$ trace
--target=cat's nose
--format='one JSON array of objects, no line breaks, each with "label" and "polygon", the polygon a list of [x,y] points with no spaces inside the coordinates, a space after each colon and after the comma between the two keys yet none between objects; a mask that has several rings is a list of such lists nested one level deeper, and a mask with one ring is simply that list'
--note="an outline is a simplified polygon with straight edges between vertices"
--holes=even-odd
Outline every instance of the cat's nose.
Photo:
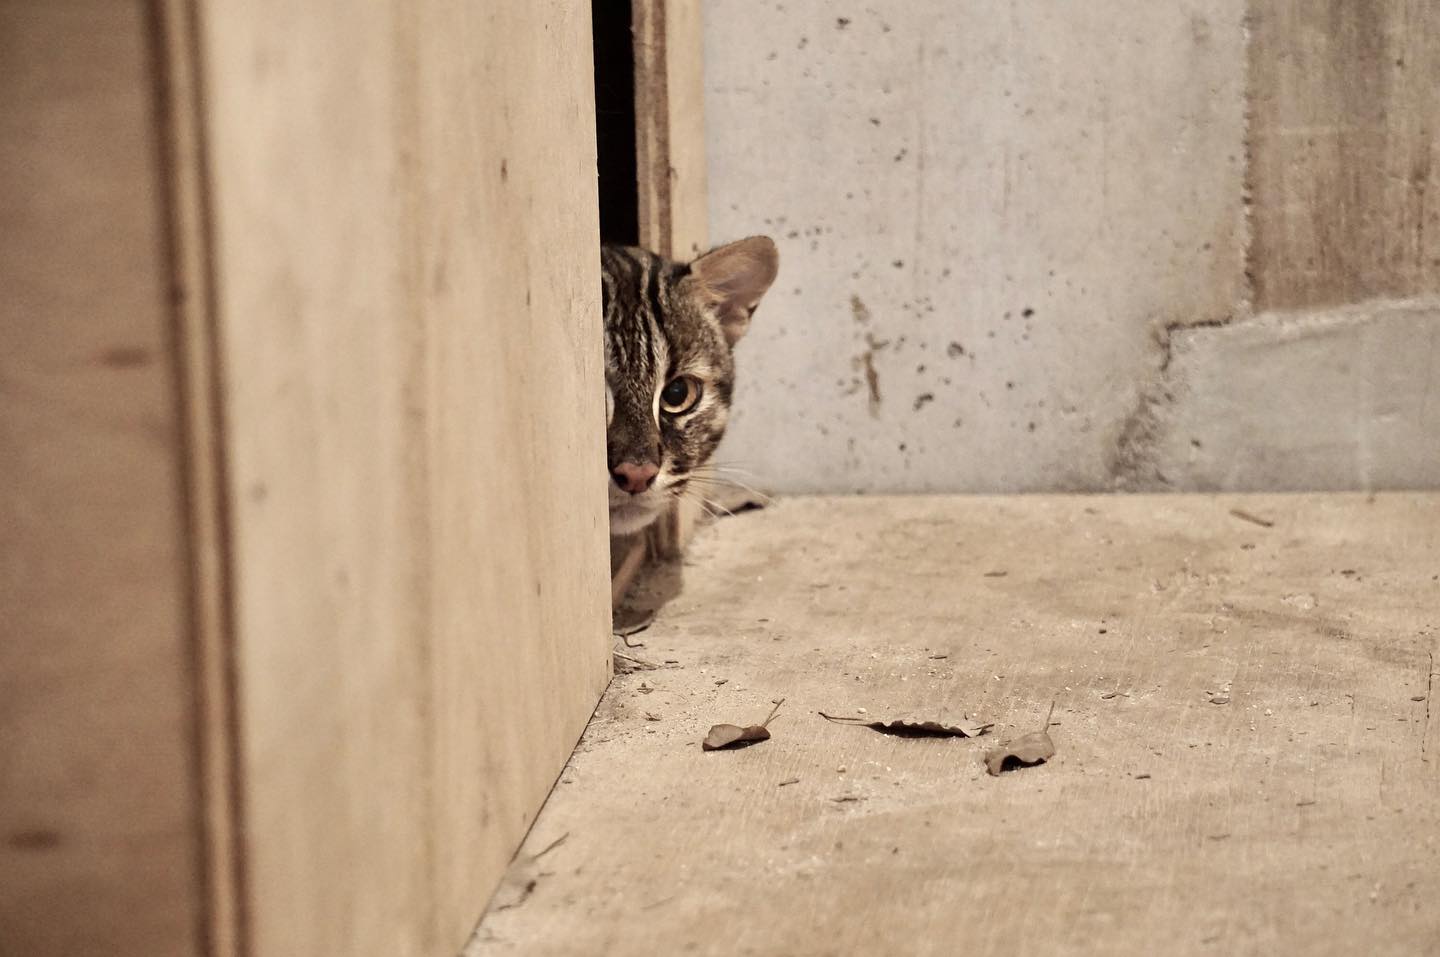
[{"label": "cat's nose", "polygon": [[631,494],[638,494],[647,490],[653,483],[659,471],[658,466],[652,463],[647,463],[642,465],[629,462],[621,462],[611,470],[612,478],[618,487]]}]

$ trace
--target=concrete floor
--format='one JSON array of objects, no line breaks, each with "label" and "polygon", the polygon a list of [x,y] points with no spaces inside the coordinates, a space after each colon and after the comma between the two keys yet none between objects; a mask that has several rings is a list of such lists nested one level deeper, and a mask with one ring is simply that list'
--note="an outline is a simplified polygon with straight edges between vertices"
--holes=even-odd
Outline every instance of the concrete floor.
[{"label": "concrete floor", "polygon": [[[661,667],[617,676],[472,943],[469,954],[1217,954],[1222,953],[1405,954],[1440,953],[1440,708],[1432,707],[1440,639],[1440,494],[1229,496],[791,499],[702,529],[683,568],[647,583],[659,594],[683,586],[629,653]],[[967,714],[997,725],[980,740],[891,737],[822,720],[816,711],[862,716]],[[1056,757],[1048,764],[988,778],[980,756],[995,741],[1039,727],[1054,701]],[[699,742],[714,722],[755,723],[784,697],[771,740],[741,751],[702,752]]]}]

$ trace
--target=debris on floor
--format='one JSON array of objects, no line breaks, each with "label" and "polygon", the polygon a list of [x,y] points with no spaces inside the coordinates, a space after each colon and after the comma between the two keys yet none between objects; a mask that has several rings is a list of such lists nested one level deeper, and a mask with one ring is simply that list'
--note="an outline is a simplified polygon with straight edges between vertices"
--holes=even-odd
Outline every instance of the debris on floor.
[{"label": "debris on floor", "polygon": [[767,725],[775,718],[784,699],[779,699],[775,704],[767,718],[761,724],[742,727],[731,724],[718,724],[711,727],[702,743],[703,750],[710,751],[731,748],[746,747],[771,738]]},{"label": "debris on floor", "polygon": [[490,910],[499,911],[515,907],[523,903],[532,894],[541,878],[548,875],[540,870],[540,859],[563,843],[570,836],[567,832],[533,855],[519,854],[512,862],[504,879],[491,899]]},{"label": "debris on floor", "polygon": [[[622,676],[611,685],[524,850],[538,850],[565,831],[570,840],[541,860],[539,885],[522,905],[490,910],[469,957],[625,953],[718,957],[779,954],[960,952],[985,957],[1079,949],[1128,957],[1163,951],[1185,957],[1230,953],[1429,953],[1440,932],[1440,846],[1440,624],[1434,612],[1440,591],[1440,494],[1389,493],[1370,506],[1359,496],[898,497],[799,499],[702,529],[668,588],[672,597],[638,649],[614,648],[669,667]],[[962,726],[961,711],[995,726],[980,738],[917,740],[824,723],[815,710],[870,722],[912,718]],[[698,746],[716,719],[757,725],[784,694],[772,740],[741,753],[712,754]],[[991,778],[983,754],[1003,744],[1029,758],[1025,733],[1043,731],[1057,752],[1045,764]],[[1233,504],[1276,523],[1270,530],[1228,515]],[[632,602],[660,603],[642,586]]]},{"label": "debris on floor", "polygon": [[1229,512],[1230,515],[1241,520],[1266,528],[1270,528],[1274,526],[1275,522],[1258,516],[1245,510],[1238,508],[1232,508]]},{"label": "debris on floor", "polygon": [[659,670],[661,666],[647,660],[626,654],[616,650],[612,652],[613,658],[613,667],[616,674],[627,674],[639,671],[648,671]]},{"label": "debris on floor", "polygon": [[993,776],[998,776],[1003,772],[1044,763],[1056,754],[1056,748],[1048,733],[1054,708],[1053,701],[1044,728],[1024,735],[1012,741],[987,751],[984,760],[988,773]]},{"label": "debris on floor", "polygon": [[947,723],[943,721],[906,715],[888,720],[873,720],[833,715],[823,712],[816,713],[830,722],[866,727],[881,733],[905,737],[977,737],[985,733],[993,727],[993,723],[980,723],[964,718],[961,723]]}]

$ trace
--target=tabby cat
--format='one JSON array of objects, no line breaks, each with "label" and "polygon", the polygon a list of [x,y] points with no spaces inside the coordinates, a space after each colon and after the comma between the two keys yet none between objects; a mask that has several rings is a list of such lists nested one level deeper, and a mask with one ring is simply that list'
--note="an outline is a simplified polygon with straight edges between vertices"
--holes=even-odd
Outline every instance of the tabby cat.
[{"label": "tabby cat", "polygon": [[733,347],[744,333],[759,302],[778,274],[778,251],[769,237],[755,236],[714,249],[687,263],[677,263],[638,248],[605,245],[601,250],[606,364],[608,489],[611,534],[617,536],[637,533],[663,514],[710,459],[726,428],[734,384]]}]

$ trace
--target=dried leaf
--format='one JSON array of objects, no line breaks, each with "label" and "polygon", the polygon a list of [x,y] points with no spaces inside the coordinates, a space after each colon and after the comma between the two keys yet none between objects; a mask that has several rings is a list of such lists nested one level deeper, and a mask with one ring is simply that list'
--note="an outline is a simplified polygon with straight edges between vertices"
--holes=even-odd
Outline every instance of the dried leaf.
[{"label": "dried leaf", "polygon": [[1055,755],[1056,749],[1052,740],[1048,734],[1054,707],[1053,701],[1043,729],[1029,733],[986,752],[984,759],[988,773],[996,777],[1003,772],[1021,767],[1028,767],[1043,763]]},{"label": "dried leaf", "polygon": [[745,747],[771,738],[767,726],[775,717],[784,699],[780,699],[762,724],[743,727],[731,724],[719,724],[712,726],[702,743],[703,750],[708,751],[730,748]]},{"label": "dried leaf", "polygon": [[866,727],[881,733],[906,737],[977,737],[987,732],[994,724],[976,722],[967,719],[958,724],[907,715],[888,720],[872,720],[832,715],[822,712],[817,712],[823,718],[832,722]]},{"label": "dried leaf", "polygon": [[985,762],[988,772],[992,775],[998,775],[1004,771],[1043,763],[1055,754],[1055,747],[1047,732],[1037,731],[1025,735],[1003,746],[986,751]]},{"label": "dried leaf", "polygon": [[1254,514],[1239,508],[1232,508],[1229,513],[1232,516],[1239,519],[1265,528],[1269,528],[1275,525],[1274,521],[1260,517]]},{"label": "dried leaf", "polygon": [[629,674],[640,671],[646,671],[659,670],[659,666],[649,661],[614,650],[612,654],[612,667],[617,675]]},{"label": "dried leaf", "polygon": [[703,741],[702,746],[704,750],[716,750],[728,747],[759,742],[771,738],[770,733],[762,724],[744,727],[731,724],[719,724],[712,727]]}]

